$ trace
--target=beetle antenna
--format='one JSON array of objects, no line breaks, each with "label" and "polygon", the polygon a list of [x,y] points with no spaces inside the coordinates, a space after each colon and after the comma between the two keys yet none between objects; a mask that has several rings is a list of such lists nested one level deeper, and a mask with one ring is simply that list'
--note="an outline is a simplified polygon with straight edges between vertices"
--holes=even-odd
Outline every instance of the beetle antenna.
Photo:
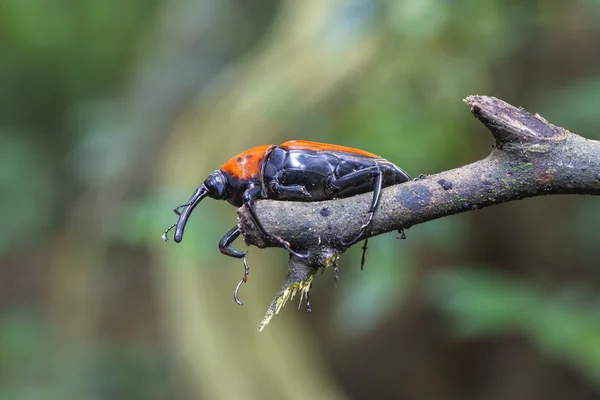
[{"label": "beetle antenna", "polygon": [[169,240],[167,234],[169,231],[175,227],[176,227],[177,224],[175,223],[167,228],[164,233],[163,232],[162,238],[165,242],[169,242]]},{"label": "beetle antenna", "polygon": [[187,207],[188,206],[192,204],[192,202],[188,202],[188,203],[177,206],[173,211],[176,215],[180,216],[181,214],[179,210],[181,208]]},{"label": "beetle antenna", "polygon": [[244,267],[245,269],[243,277],[237,285],[234,291],[234,300],[237,304],[241,306],[245,304],[244,303],[240,301],[238,296],[239,290],[242,284],[247,282],[247,280],[249,273],[249,268],[246,259],[245,255],[243,258]]},{"label": "beetle antenna", "polygon": [[[165,242],[169,242],[168,235],[167,235],[170,230],[178,226],[181,221],[182,223],[181,227],[180,225],[179,234],[176,230],[175,241],[180,243],[183,233],[183,229],[189,215],[198,202],[208,195],[208,190],[202,185],[201,185],[187,203],[178,206],[173,210],[175,214],[179,216],[178,222],[168,227],[163,233],[162,238]],[[187,212],[182,221],[182,216],[179,209],[186,207],[192,207],[184,210],[184,214],[187,210]]]}]

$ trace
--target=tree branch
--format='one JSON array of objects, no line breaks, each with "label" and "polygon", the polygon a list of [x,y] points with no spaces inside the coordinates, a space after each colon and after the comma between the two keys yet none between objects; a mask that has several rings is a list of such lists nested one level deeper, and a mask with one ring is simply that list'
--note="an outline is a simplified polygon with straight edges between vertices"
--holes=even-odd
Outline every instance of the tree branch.
[{"label": "tree branch", "polygon": [[[552,194],[600,194],[600,142],[587,139],[549,123],[539,115],[532,115],[501,100],[485,96],[469,96],[464,102],[470,106],[471,111],[491,132],[496,140],[493,150],[487,158],[462,167],[384,189],[376,212],[366,237],[401,229],[442,217],[524,198]],[[348,198],[322,202],[258,201],[255,206],[257,214],[266,230],[288,241],[295,250],[310,253],[309,259],[298,259],[292,256],[286,281],[269,309],[271,313],[278,311],[277,303],[293,295],[291,288],[303,282],[310,284],[317,269],[328,265],[347,249],[341,244],[354,238],[365,218],[373,194],[369,193]],[[243,207],[238,210],[238,222],[247,243],[261,248],[279,245],[262,235],[255,225],[248,211]]]}]

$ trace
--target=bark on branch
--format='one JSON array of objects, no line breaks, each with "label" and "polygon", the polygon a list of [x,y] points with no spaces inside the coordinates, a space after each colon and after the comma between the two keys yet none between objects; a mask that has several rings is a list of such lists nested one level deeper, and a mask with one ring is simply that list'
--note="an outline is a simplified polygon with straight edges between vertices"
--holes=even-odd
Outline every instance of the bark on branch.
[{"label": "bark on branch", "polygon": [[[549,123],[545,119],[493,97],[483,96],[469,96],[465,101],[471,111],[491,132],[495,139],[495,144],[489,156],[484,159],[462,167],[384,189],[367,237],[405,228],[438,218],[529,197],[556,194],[600,194],[600,142],[587,139]],[[354,238],[365,217],[372,193],[330,201],[309,203],[260,200],[255,205],[257,214],[266,230],[288,241],[294,250],[311,253],[308,259],[291,258],[288,275],[285,282],[270,308],[266,318],[276,312],[294,291],[294,287],[307,290],[317,269],[336,262],[338,256],[346,250],[342,244]],[[243,207],[238,210],[238,222],[247,243],[262,248],[278,245],[264,237],[256,227],[248,211]]]}]

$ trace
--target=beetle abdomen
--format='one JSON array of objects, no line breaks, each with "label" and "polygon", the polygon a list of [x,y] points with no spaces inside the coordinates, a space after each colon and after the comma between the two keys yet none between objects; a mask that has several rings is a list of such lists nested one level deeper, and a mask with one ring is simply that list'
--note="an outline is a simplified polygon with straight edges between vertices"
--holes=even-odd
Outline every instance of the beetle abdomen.
[{"label": "beetle abdomen", "polygon": [[[321,201],[336,198],[342,198],[372,191],[375,184],[375,175],[365,174],[363,178],[347,180],[344,185],[337,187],[334,183],[342,178],[356,174],[363,170],[374,170],[377,166],[383,175],[383,187],[405,182],[410,179],[407,173],[398,167],[386,160],[373,155],[366,156],[356,152],[351,153],[334,150],[285,149],[277,146],[271,153],[265,164],[263,178],[263,188],[268,198],[278,200]],[[275,190],[281,186],[285,188],[296,187],[304,187],[309,196],[297,190]]]}]

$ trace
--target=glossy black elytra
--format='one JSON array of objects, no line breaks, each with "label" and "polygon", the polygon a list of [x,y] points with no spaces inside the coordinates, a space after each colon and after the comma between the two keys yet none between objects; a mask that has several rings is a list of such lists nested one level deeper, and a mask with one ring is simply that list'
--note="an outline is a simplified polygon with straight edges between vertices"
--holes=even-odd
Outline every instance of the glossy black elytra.
[{"label": "glossy black elytra", "polygon": [[[266,199],[311,202],[342,198],[373,191],[373,197],[368,211],[369,215],[354,239],[341,244],[348,246],[360,241],[371,222],[379,201],[381,188],[405,182],[411,179],[404,170],[390,162],[374,154],[361,150],[343,146],[298,140],[286,142],[278,146],[272,145],[259,146],[246,151],[230,159],[219,169],[210,174],[198,188],[187,203],[178,207],[174,211],[179,217],[178,222],[167,229],[163,235],[163,240],[168,241],[167,232],[175,227],[174,242],[181,242],[186,224],[193,210],[204,197],[225,200],[237,207],[246,205],[257,225],[264,235],[278,242],[292,254],[302,258],[308,256],[292,250],[289,243],[265,231],[252,206],[255,199]],[[244,258],[247,252],[241,252],[232,248],[231,243],[240,236],[240,229],[236,225],[219,241],[219,249],[223,254],[237,258]],[[234,297],[237,303],[241,303],[237,297],[237,288]],[[246,282],[248,267],[242,281]]]}]

